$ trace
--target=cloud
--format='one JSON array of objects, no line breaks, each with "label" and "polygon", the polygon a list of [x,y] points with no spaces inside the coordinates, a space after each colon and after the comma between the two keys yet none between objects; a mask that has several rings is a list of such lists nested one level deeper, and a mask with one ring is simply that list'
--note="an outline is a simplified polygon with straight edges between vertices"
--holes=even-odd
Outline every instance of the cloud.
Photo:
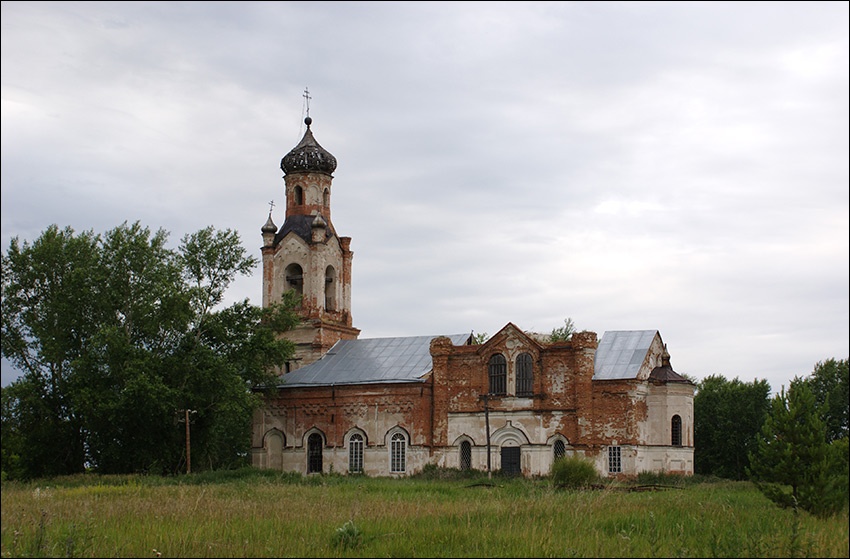
[{"label": "cloud", "polygon": [[[314,136],[338,159],[332,203],[334,227],[353,239],[353,321],[365,337],[496,331],[508,322],[546,333],[570,316],[581,330],[658,329],[670,349],[674,369],[698,378],[711,374],[768,379],[775,389],[822,360],[848,356],[848,136],[848,9],[845,3],[451,3],[374,3],[370,2],[62,3],[2,3],[2,241],[5,248],[13,236],[32,241],[51,223],[104,233],[126,220],[169,231],[172,242],[207,225],[237,230],[247,249],[259,252],[261,228],[275,199],[275,221],[281,225],[284,196],[279,161],[303,135],[303,90],[310,87]],[[261,299],[258,271],[231,286],[229,300]],[[12,378],[4,362],[3,384]]]}]

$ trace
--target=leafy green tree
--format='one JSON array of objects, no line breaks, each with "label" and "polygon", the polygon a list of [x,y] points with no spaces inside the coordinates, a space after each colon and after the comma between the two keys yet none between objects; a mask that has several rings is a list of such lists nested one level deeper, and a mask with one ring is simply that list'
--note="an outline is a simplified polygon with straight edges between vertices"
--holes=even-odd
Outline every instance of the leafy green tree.
[{"label": "leafy green tree", "polygon": [[850,414],[850,360],[846,358],[842,360],[831,358],[816,364],[813,373],[804,379],[813,393],[817,404],[821,407],[826,428],[826,437],[828,442],[834,441],[848,437]]},{"label": "leafy green tree", "polygon": [[750,454],[749,476],[763,494],[782,507],[799,507],[815,515],[824,516],[835,513],[843,507],[846,499],[839,488],[842,481],[835,478],[831,471],[830,447],[826,441],[825,427],[813,393],[806,382],[795,378],[786,394],[785,388],[772,399],[770,412],[764,423],[755,449]]},{"label": "leafy green tree", "polygon": [[695,473],[739,480],[745,479],[749,453],[755,446],[758,434],[768,413],[770,386],[766,380],[755,380],[747,384],[736,378],[730,381],[720,375],[711,375],[698,382],[694,402]]},{"label": "leafy green tree", "polygon": [[235,232],[208,228],[184,237],[178,251],[167,249],[167,233],[125,223],[101,236],[85,233],[76,237],[70,228],[49,227],[32,245],[13,239],[8,254],[3,256],[2,353],[25,372],[20,379],[3,391],[3,471],[29,477],[78,472],[88,466],[105,473],[181,471],[186,460],[184,430],[177,425],[181,410],[192,409],[192,456],[197,468],[218,468],[247,462],[251,416],[260,399],[250,388],[272,385],[273,371],[293,353],[293,345],[279,336],[297,323],[294,298],[286,297],[282,304],[263,310],[244,301],[220,309],[226,290],[238,274],[249,274],[258,261],[246,254]]},{"label": "leafy green tree", "polygon": [[84,471],[85,464],[83,428],[69,391],[73,378],[74,364],[86,351],[97,330],[97,321],[102,314],[93,295],[98,285],[98,237],[89,231],[76,236],[70,228],[60,229],[53,224],[32,244],[13,238],[8,251],[2,258],[2,337],[0,343],[1,353],[22,371],[21,386],[9,389],[8,397],[13,400],[4,408],[15,434],[21,437],[20,467],[32,477]]}]

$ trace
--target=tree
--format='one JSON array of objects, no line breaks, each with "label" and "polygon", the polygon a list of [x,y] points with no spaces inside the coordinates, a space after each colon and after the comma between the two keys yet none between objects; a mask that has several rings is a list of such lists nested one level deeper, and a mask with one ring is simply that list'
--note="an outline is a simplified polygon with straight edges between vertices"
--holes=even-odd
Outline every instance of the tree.
[{"label": "tree", "polygon": [[695,473],[739,480],[746,478],[746,468],[749,462],[749,453],[755,446],[757,437],[769,409],[770,384],[765,380],[755,380],[747,384],[736,378],[730,381],[720,375],[711,375],[698,382],[694,402]]},{"label": "tree", "polygon": [[771,408],[760,433],[756,448],[750,454],[749,476],[763,494],[782,507],[799,507],[815,515],[824,516],[837,512],[844,506],[847,496],[841,493],[840,486],[847,480],[838,480],[831,472],[830,448],[826,440],[824,424],[813,393],[806,382],[795,379],[786,394],[785,388],[771,400]]},{"label": "tree", "polygon": [[822,409],[826,430],[827,443],[848,437],[850,413],[850,359],[838,360],[831,358],[816,364],[813,373],[804,379],[813,393],[817,404]]},{"label": "tree", "polygon": [[549,343],[553,343],[557,342],[570,340],[572,335],[575,331],[575,326],[571,318],[566,318],[564,321],[564,326],[554,328],[550,334],[548,339]]},{"label": "tree", "polygon": [[485,332],[474,334],[472,336],[472,343],[478,345],[485,343],[489,339],[489,335]]},{"label": "tree", "polygon": [[98,237],[91,232],[75,235],[72,229],[51,225],[32,245],[13,237],[8,251],[2,258],[2,300],[0,304],[2,337],[0,343],[1,353],[23,372],[19,386],[7,388],[9,403],[3,407],[4,423],[9,420],[11,427],[2,439],[7,444],[6,435],[24,438],[15,442],[21,449],[19,467],[30,476],[42,476],[83,471],[85,462],[82,425],[69,390],[73,381],[74,363],[85,354],[103,313],[92,293],[97,290],[100,277],[98,265]]},{"label": "tree", "polygon": [[8,254],[3,256],[2,353],[25,372],[21,378],[3,391],[3,471],[27,477],[71,473],[90,467],[105,473],[180,471],[185,460],[185,438],[175,422],[180,410],[194,409],[192,428],[193,462],[204,468],[227,467],[247,460],[251,413],[261,403],[251,387],[273,385],[273,370],[285,363],[295,348],[278,334],[297,325],[293,297],[267,310],[252,306],[247,300],[220,309],[225,291],[238,274],[249,274],[258,261],[246,255],[235,232],[208,228],[184,237],[177,251],[166,248],[168,233],[125,223],[101,236],[89,232],[78,236],[69,228],[50,227],[31,245],[13,239]]}]

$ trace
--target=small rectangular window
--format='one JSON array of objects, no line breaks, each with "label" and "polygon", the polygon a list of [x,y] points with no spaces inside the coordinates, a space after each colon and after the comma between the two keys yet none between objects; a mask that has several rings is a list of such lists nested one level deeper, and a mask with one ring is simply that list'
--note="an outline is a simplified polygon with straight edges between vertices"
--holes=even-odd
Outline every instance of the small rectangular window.
[{"label": "small rectangular window", "polygon": [[622,473],[621,451],[621,447],[617,446],[610,446],[608,449],[608,469],[609,473]]}]

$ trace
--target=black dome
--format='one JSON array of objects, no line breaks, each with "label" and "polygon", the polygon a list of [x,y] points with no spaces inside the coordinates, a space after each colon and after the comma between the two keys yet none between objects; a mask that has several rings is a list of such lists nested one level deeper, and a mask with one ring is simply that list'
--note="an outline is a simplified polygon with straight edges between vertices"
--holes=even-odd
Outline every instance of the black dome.
[{"label": "black dome", "polygon": [[314,138],[310,128],[312,118],[306,117],[305,122],[307,129],[300,143],[281,159],[281,169],[286,174],[297,172],[317,172],[331,175],[336,168],[337,164],[335,157],[319,145]]}]

